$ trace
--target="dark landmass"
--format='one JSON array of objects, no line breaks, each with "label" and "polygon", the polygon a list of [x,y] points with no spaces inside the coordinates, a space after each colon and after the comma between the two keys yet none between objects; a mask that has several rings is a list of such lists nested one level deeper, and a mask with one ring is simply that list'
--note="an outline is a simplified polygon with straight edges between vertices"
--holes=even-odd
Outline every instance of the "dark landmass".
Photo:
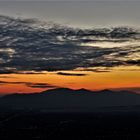
[{"label": "dark landmass", "polygon": [[114,91],[108,90],[96,91],[90,91],[85,89],[75,90],[70,89],[66,88],[58,88],[50,90],[49,90],[34,94],[17,94],[7,95],[5,96],[0,98],[0,106],[2,106],[8,108],[8,107],[16,110],[17,109],[21,109],[40,110],[44,110],[47,112],[91,112],[104,111],[108,109],[111,111],[118,108],[118,109],[122,108],[124,110],[123,108],[130,111],[133,106],[140,105],[140,96],[139,94],[127,91]]},{"label": "dark landmass", "polygon": [[8,95],[0,98],[0,139],[28,139],[33,140],[37,139],[46,140],[60,139],[71,140],[113,140],[125,140],[140,139],[140,95],[132,92],[124,91],[116,92],[108,90],[98,91],[100,92],[94,92],[83,89],[78,90],[74,90],[63,88],[61,89],[55,89],[47,91],[42,92],[37,94],[18,94]]},{"label": "dark landmass", "polygon": [[[140,139],[140,113],[136,112],[131,113],[125,112],[114,112],[116,113],[110,112],[106,112],[84,113],[78,113],[74,112],[68,113],[47,113],[43,112],[27,111],[24,110],[18,111],[11,110],[0,115],[0,137],[2,140],[5,139],[28,139],[32,140],[36,139],[51,140],[55,139],[78,140],[91,140],[89,139],[98,140],[115,140],[131,140]],[[2,111],[1,109],[0,112]]]}]

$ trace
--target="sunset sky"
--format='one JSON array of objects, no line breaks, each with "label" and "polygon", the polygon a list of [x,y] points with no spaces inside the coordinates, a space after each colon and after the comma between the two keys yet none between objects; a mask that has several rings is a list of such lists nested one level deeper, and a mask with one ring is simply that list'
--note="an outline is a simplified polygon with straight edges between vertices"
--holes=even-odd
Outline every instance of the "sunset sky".
[{"label": "sunset sky", "polygon": [[104,2],[70,2],[14,2],[0,2],[0,94],[19,93],[32,93],[54,88],[58,88],[65,87],[75,89],[85,88],[91,90],[101,90],[105,89],[120,90],[128,90],[140,93],[140,25],[139,27],[140,19],[139,8],[140,2],[122,2],[118,1]]},{"label": "sunset sky", "polygon": [[[9,93],[18,92],[22,93],[35,92],[44,91],[42,90],[60,87],[65,87],[75,89],[85,88],[91,90],[101,90],[105,89],[122,90],[128,90],[135,91],[139,92],[140,82],[140,73],[138,69],[138,67],[120,67],[118,68],[114,68],[114,70],[103,72],[104,71],[96,72],[90,72],[86,71],[82,72],[64,71],[63,72],[64,75],[57,74],[55,73],[57,72],[52,72],[41,74],[10,74],[6,75],[4,74],[0,76],[1,83],[0,86],[0,93]],[[78,77],[77,73],[83,74],[83,76],[79,75]],[[72,74],[70,75],[65,75],[66,73]],[[71,75],[74,74],[76,74],[75,75]]]}]

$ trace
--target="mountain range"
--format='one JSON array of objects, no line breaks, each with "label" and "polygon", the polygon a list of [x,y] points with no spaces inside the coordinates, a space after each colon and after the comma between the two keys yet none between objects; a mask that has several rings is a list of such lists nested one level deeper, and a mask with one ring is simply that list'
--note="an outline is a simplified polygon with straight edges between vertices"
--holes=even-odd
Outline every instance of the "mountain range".
[{"label": "mountain range", "polygon": [[126,109],[127,107],[127,110],[133,106],[139,106],[140,104],[140,95],[132,92],[126,91],[113,91],[109,90],[95,91],[91,91],[84,89],[74,90],[66,88],[56,88],[58,89],[53,89],[33,94],[17,94],[7,95],[0,98],[0,106],[6,108],[19,109],[42,110],[55,112],[60,111],[96,111],[101,109],[103,112],[106,108],[110,108],[111,110],[116,109]]}]

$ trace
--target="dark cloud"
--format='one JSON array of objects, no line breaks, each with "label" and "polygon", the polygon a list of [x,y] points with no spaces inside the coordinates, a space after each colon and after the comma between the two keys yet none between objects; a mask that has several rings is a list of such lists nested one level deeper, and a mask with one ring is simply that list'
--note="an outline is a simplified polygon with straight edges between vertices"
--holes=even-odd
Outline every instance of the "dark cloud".
[{"label": "dark cloud", "polygon": [[70,76],[86,76],[88,74],[76,73],[69,73],[61,72],[56,73],[59,75]]},{"label": "dark cloud", "polygon": [[111,72],[111,69],[106,69],[108,68],[102,69],[98,68],[94,69],[89,68],[85,68],[79,71],[87,71],[99,73],[110,72]]},{"label": "dark cloud", "polygon": [[59,88],[57,86],[51,85],[47,83],[38,83],[24,82],[12,82],[4,81],[0,81],[0,85],[9,84],[23,84],[29,87],[34,88]]},{"label": "dark cloud", "polygon": [[[139,65],[139,56],[140,51],[139,46],[133,46],[113,47],[102,47],[95,43],[120,43],[124,44],[129,41],[138,41],[140,33],[136,30],[126,27],[109,28],[95,29],[77,29],[63,26],[55,24],[45,24],[37,20],[33,19],[17,19],[5,16],[0,16],[0,74],[21,73],[19,72],[25,73],[31,71],[37,72],[46,71],[71,70],[81,67],[87,68],[88,67],[94,67],[96,66],[103,67],[101,66],[110,67],[121,65]],[[137,56],[137,62],[131,61],[134,56]],[[92,43],[93,45],[92,47],[87,45],[88,43]]]},{"label": "dark cloud", "polygon": [[41,83],[27,83],[25,84],[29,87],[36,88],[59,88],[57,86],[49,85],[51,84]]},{"label": "dark cloud", "polygon": [[130,60],[126,61],[127,64],[136,65],[140,66],[140,60]]}]

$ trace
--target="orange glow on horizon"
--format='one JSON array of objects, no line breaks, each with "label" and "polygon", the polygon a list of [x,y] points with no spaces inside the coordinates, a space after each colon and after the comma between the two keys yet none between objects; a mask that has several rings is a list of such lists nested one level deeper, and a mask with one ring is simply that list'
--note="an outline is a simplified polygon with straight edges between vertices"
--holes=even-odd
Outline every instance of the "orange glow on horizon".
[{"label": "orange glow on horizon", "polygon": [[[29,93],[38,92],[49,89],[49,88],[37,88],[28,87],[28,86],[24,84],[19,84],[15,82],[21,82],[40,83],[44,83],[58,87],[65,87],[75,89],[85,88],[91,90],[113,89],[120,88],[131,88],[136,87],[136,88],[140,87],[140,71],[139,67],[134,66],[132,67],[118,67],[114,68],[109,72],[101,72],[81,71],[63,71],[61,72],[86,74],[88,75],[80,76],[68,75],[70,76],[63,75],[59,75],[55,72],[50,72],[39,74],[4,74],[0,75],[0,81],[4,81],[8,83],[0,84],[0,94],[15,93]],[[7,78],[4,77],[8,76],[7,77]]]}]

